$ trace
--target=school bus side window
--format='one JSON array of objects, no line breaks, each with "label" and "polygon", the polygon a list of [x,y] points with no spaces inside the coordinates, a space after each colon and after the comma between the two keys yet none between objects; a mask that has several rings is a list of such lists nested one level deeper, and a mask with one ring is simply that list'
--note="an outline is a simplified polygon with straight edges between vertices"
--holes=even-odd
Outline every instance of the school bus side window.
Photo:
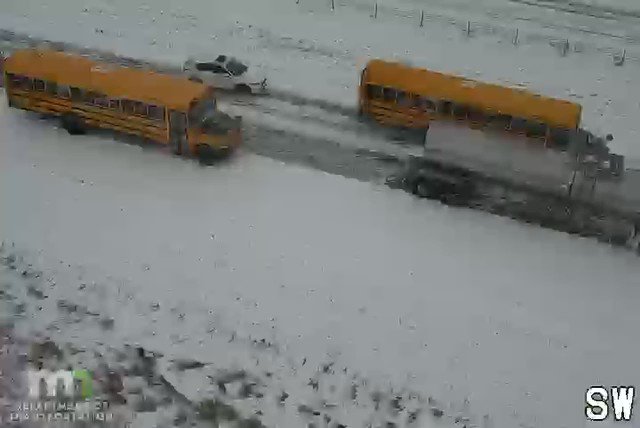
[{"label": "school bus side window", "polygon": [[14,89],[29,89],[30,85],[28,82],[28,78],[18,75],[10,74],[8,75],[10,84]]},{"label": "school bus side window", "polygon": [[143,103],[139,102],[135,102],[134,105],[134,114],[140,116],[147,116],[147,106]]},{"label": "school bus side window", "polygon": [[121,107],[122,111],[126,114],[134,114],[134,107],[135,103],[133,101],[127,100],[121,100]]},{"label": "school bus side window", "polygon": [[368,97],[371,99],[382,99],[382,89],[380,86],[374,85],[367,85],[367,89]]},{"label": "school bus side window", "polygon": [[436,108],[435,103],[431,100],[427,98],[421,97],[416,97],[415,100],[415,104],[417,108],[421,111],[426,112],[435,112]]},{"label": "school bus side window", "polygon": [[84,95],[84,91],[78,88],[72,87],[70,88],[69,88],[71,96],[71,99],[74,101],[80,102],[84,100],[85,99]]},{"label": "school bus side window", "polygon": [[96,97],[97,99],[97,93],[90,91],[85,92],[85,93],[83,98],[85,103],[88,104],[93,105],[95,102]]},{"label": "school bus side window", "polygon": [[164,119],[164,108],[162,107],[157,106],[153,105],[149,105],[148,109],[150,118],[157,121],[163,121]]},{"label": "school bus side window", "polygon": [[570,131],[566,129],[557,128],[553,128],[550,132],[551,136],[551,140],[556,144],[562,146],[566,146],[570,141]]},{"label": "school bus side window", "polygon": [[113,110],[119,110],[119,100],[115,99],[109,99],[108,104],[109,108]]},{"label": "school bus side window", "polygon": [[57,95],[60,97],[65,99],[69,99],[70,97],[70,90],[68,86],[64,85],[57,85]]},{"label": "school bus side window", "polygon": [[57,95],[57,84],[54,82],[47,81],[46,83],[45,81],[46,92],[51,95]]},{"label": "school bus side window", "polygon": [[34,85],[34,90],[37,91],[44,92],[45,90],[45,82],[42,80],[37,79],[33,81]]},{"label": "school bus side window", "polygon": [[407,93],[403,91],[398,91],[397,94],[396,98],[399,105],[403,107],[410,107],[411,98],[410,94]]},{"label": "school bus side window", "polygon": [[390,88],[383,88],[383,97],[385,101],[395,101],[396,99],[396,91]]},{"label": "school bus side window", "polygon": [[97,93],[99,94],[94,94],[96,95],[93,101],[93,105],[94,104],[101,107],[108,107],[109,103],[108,98],[103,94]]}]

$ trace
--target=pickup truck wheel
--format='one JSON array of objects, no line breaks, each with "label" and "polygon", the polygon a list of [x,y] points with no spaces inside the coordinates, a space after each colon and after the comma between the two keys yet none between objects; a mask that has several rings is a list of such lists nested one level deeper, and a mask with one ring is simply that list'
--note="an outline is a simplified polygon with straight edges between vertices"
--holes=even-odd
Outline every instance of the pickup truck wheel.
[{"label": "pickup truck wheel", "polygon": [[241,84],[235,86],[235,91],[239,93],[246,94],[251,94],[252,92],[251,88],[247,85]]}]

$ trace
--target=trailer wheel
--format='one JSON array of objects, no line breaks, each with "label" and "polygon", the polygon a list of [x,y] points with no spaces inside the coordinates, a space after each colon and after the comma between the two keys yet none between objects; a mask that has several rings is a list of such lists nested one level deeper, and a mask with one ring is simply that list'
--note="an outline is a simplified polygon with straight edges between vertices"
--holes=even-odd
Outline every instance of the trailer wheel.
[{"label": "trailer wheel", "polygon": [[86,133],[86,128],[84,123],[81,118],[74,114],[67,113],[62,116],[61,121],[62,127],[71,135],[81,135]]},{"label": "trailer wheel", "polygon": [[414,194],[422,198],[430,198],[433,194],[432,190],[429,185],[426,179],[420,178],[415,181],[412,189]]}]

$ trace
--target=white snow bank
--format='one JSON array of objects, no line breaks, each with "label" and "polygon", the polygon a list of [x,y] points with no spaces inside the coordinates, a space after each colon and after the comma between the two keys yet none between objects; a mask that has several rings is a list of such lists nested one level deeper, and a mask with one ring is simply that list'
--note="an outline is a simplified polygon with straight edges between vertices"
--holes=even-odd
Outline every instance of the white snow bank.
[{"label": "white snow bank", "polygon": [[[590,241],[467,210],[452,209],[394,191],[241,153],[232,163],[208,169],[161,153],[93,136],[71,138],[48,122],[6,107],[0,109],[0,233],[3,240],[40,255],[43,265],[62,270],[67,263],[79,266],[81,277],[113,283],[113,289],[94,296],[93,304],[116,318],[116,331],[106,341],[136,341],[167,353],[209,361],[225,357],[225,348],[212,345],[204,331],[209,310],[243,336],[267,337],[281,344],[288,359],[322,362],[326,355],[380,382],[404,383],[454,406],[468,400],[475,415],[490,414],[496,428],[525,425],[536,427],[583,425],[584,389],[593,384],[639,385],[636,357],[640,346],[632,339],[640,322],[637,257]],[[126,305],[114,299],[129,294],[188,314],[184,325],[149,313],[147,304]],[[77,298],[78,290],[60,281],[57,288]],[[81,328],[67,333],[80,338],[88,333]],[[176,335],[184,336],[185,341],[173,346]]]}]

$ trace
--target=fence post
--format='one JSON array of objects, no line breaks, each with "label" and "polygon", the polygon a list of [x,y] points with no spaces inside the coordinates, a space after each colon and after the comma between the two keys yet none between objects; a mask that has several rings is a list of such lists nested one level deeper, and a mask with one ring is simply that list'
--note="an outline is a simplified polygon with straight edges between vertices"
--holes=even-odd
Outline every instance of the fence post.
[{"label": "fence post", "polygon": [[335,5],[334,1],[336,0],[331,0],[331,10],[334,11],[335,9]]},{"label": "fence post", "polygon": [[513,44],[516,45],[518,44],[519,33],[519,29],[517,28],[516,27],[515,34],[513,40]]},{"label": "fence post", "polygon": [[422,9],[421,13],[420,22],[420,27],[423,27],[424,21],[424,12]]},{"label": "fence post", "polygon": [[468,37],[470,36],[471,28],[470,22],[468,19],[466,29],[467,38]]},{"label": "fence post", "polygon": [[626,57],[626,49],[624,49],[621,56],[615,56],[614,54],[614,65],[619,66],[625,65],[624,64]]},{"label": "fence post", "polygon": [[378,10],[378,6],[377,2],[375,2],[374,7],[374,11],[373,18],[376,19],[377,19]]},{"label": "fence post", "polygon": [[566,56],[568,52],[569,48],[569,42],[566,38],[562,46],[562,56]]}]

